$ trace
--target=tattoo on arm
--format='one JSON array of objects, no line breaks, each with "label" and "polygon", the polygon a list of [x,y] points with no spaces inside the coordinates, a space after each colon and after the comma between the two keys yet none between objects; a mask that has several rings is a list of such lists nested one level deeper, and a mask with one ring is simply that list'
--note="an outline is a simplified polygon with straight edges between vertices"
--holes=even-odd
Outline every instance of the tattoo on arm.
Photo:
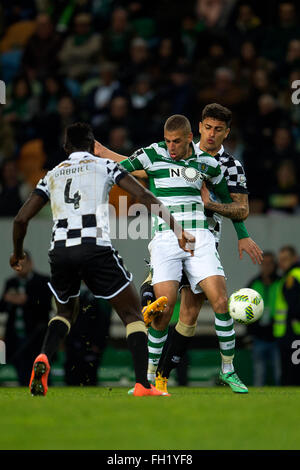
[{"label": "tattoo on arm", "polygon": [[231,219],[236,220],[243,220],[247,218],[249,212],[248,203],[248,195],[239,193],[230,193],[231,199],[232,197],[233,202],[229,204],[226,204],[210,201],[205,205],[205,208]]}]

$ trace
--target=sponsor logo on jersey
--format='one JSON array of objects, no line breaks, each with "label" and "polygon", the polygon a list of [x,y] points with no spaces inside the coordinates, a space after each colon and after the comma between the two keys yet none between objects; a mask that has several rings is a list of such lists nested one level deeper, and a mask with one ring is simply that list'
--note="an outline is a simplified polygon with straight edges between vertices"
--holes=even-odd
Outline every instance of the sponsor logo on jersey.
[{"label": "sponsor logo on jersey", "polygon": [[245,175],[240,175],[238,181],[241,186],[245,188],[246,188],[246,179]]},{"label": "sponsor logo on jersey", "polygon": [[140,149],[136,151],[127,159],[131,161],[132,161],[140,155],[144,153],[143,149]]},{"label": "sponsor logo on jersey", "polygon": [[173,167],[175,168],[170,168],[169,173],[171,178],[183,177],[186,181],[191,183],[194,182],[198,181],[199,179],[203,179],[203,178],[200,172],[196,169],[192,167],[184,167],[178,168],[180,167]]},{"label": "sponsor logo on jersey", "polygon": [[188,182],[195,182],[200,179],[202,179],[202,175],[194,168],[191,167],[181,168],[181,176]]},{"label": "sponsor logo on jersey", "polygon": [[175,356],[175,354],[172,358],[172,362],[176,364],[178,364],[179,363],[181,358],[179,356]]},{"label": "sponsor logo on jersey", "polygon": [[91,163],[95,160],[89,159],[85,160],[81,160],[80,159],[79,164],[84,164]]},{"label": "sponsor logo on jersey", "polygon": [[65,163],[61,163],[59,166],[58,164],[58,168],[65,167],[70,167],[71,165],[71,163],[68,163],[64,162]]}]

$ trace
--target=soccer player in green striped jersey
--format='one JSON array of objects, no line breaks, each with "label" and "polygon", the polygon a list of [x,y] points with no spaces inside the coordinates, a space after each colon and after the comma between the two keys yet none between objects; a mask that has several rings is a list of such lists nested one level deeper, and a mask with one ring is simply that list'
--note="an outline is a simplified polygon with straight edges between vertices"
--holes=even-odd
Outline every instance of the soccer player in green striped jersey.
[{"label": "soccer player in green striped jersey", "polygon": [[[170,211],[178,221],[196,237],[194,257],[184,255],[176,249],[168,226],[157,216],[153,222],[153,238],[149,245],[154,289],[156,298],[163,296],[168,297],[168,305],[163,314],[153,320],[148,334],[149,342],[150,361],[155,369],[155,350],[160,354],[167,336],[167,329],[176,302],[179,283],[184,268],[190,283],[192,291],[196,294],[204,291],[219,320],[227,327],[228,319],[228,301],[224,274],[215,245],[214,236],[209,232],[200,191],[204,181],[209,182],[222,203],[230,204],[232,200],[217,160],[193,145],[190,123],[184,116],[174,115],[167,120],[164,129],[165,142],[153,144],[136,152],[128,159],[121,162],[122,166],[130,172],[145,170],[149,179],[149,189],[163,202],[168,206]],[[123,160],[119,156],[98,144],[98,152],[102,157]],[[233,222],[239,238],[249,237],[242,222]],[[181,324],[182,334],[188,337],[192,335],[196,325]],[[227,341],[227,346],[234,347],[234,327],[230,325],[231,341]],[[247,387],[243,386],[240,391],[247,392]]]},{"label": "soccer player in green striped jersey", "polygon": [[[209,228],[215,238],[216,246],[219,242],[221,234],[222,215],[235,219],[245,219],[248,214],[248,194],[245,175],[241,163],[224,150],[223,143],[229,133],[232,116],[231,111],[217,103],[208,104],[203,110],[202,119],[199,124],[199,130],[201,138],[197,146],[201,149],[208,152],[217,159],[227,182],[230,194],[235,204],[219,204],[207,189],[202,186],[201,193],[205,208],[210,210],[208,218]],[[205,299],[205,295],[193,293],[187,281],[183,279],[180,288],[181,300],[179,318],[170,342],[159,362],[156,381],[159,388],[166,389],[165,385],[171,371],[179,363],[187,348],[194,331],[188,327],[194,325],[197,321],[201,307]],[[235,371],[233,363],[235,348],[235,337],[232,320],[229,315],[221,315],[215,314],[215,330],[218,338],[222,363],[220,374],[220,380],[229,385],[236,393],[244,389]],[[240,259],[243,251],[247,252],[254,263],[260,263],[262,259],[262,251],[250,237],[246,237],[239,240],[238,245]],[[186,327],[186,331],[181,330],[182,323]],[[142,289],[147,292],[146,285]]]}]

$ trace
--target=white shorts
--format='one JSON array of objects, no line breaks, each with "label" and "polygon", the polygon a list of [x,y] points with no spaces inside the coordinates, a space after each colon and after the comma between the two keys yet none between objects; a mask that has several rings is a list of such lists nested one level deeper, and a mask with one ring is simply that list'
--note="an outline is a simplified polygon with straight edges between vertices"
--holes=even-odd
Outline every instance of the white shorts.
[{"label": "white shorts", "polygon": [[211,276],[218,275],[225,277],[224,271],[220,261],[219,255],[216,249],[214,237],[209,230],[201,229],[189,230],[189,232],[196,237],[194,256],[180,248],[176,237],[172,232],[158,232],[148,246],[151,258],[151,267],[153,271],[152,280],[153,285],[166,281],[181,281],[183,268],[190,283],[192,291],[196,294],[203,292],[198,283]]}]

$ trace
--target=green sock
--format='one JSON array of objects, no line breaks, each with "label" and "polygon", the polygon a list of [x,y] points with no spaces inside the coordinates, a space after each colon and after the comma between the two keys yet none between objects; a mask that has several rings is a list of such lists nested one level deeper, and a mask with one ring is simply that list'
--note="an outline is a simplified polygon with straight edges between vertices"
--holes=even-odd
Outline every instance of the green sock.
[{"label": "green sock", "polygon": [[225,372],[233,371],[233,359],[235,352],[235,338],[234,323],[232,318],[228,312],[224,314],[215,313],[215,328],[217,336],[219,341],[220,351],[222,358],[222,371]]},{"label": "green sock", "polygon": [[148,330],[148,350],[149,354],[148,371],[150,373],[155,373],[163,350],[164,345],[167,339],[168,333],[168,326],[165,330],[161,331],[156,330],[150,326]]}]

